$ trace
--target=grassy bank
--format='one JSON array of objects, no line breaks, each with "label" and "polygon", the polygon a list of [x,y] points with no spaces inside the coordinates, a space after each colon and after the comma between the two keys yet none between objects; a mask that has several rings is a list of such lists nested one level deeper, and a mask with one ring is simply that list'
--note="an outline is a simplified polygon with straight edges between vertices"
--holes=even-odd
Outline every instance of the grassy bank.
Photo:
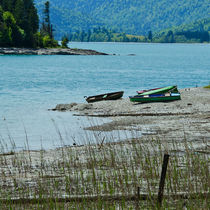
[{"label": "grassy bank", "polygon": [[[0,209],[27,209],[31,208],[36,209],[137,209],[157,209],[157,198],[160,176],[164,152],[170,155],[166,179],[163,204],[163,209],[180,209],[186,206],[189,209],[208,209],[209,205],[209,146],[207,141],[188,142],[186,137],[177,141],[154,138],[152,136],[140,138],[133,133],[133,138],[126,142],[106,143],[104,139],[97,135],[95,136],[97,144],[87,144],[83,146],[67,147],[62,147],[55,150],[43,151],[45,150],[37,151],[24,150],[19,152],[3,153],[0,156],[0,170],[1,174],[0,185]],[[4,151],[3,144],[2,145],[2,151]]]}]

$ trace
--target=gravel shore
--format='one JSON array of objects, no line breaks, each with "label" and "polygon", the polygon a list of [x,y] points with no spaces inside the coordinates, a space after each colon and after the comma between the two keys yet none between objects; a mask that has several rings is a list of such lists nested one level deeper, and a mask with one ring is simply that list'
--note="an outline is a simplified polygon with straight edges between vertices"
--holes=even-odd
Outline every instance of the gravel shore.
[{"label": "gravel shore", "polygon": [[62,48],[41,48],[37,49],[29,48],[0,48],[0,55],[108,55],[108,54],[100,52],[94,51],[96,50],[82,49]]},{"label": "gravel shore", "polygon": [[110,123],[105,123],[99,126],[94,126],[85,128],[89,130],[105,131],[120,130],[135,130],[142,131],[143,135],[151,134],[160,136],[164,136],[164,139],[178,139],[186,137],[190,140],[194,141],[203,139],[210,140],[210,90],[202,87],[197,87],[195,88],[187,88],[180,90],[181,96],[181,100],[171,102],[145,103],[133,103],[127,98],[114,101],[103,101],[89,104],[85,103],[81,104],[74,103],[68,104],[58,104],[54,110],[55,111],[72,111],[78,113],[75,115],[94,117],[108,117],[112,119]]},{"label": "gravel shore", "polygon": [[[203,204],[205,210],[208,203],[208,170],[210,130],[210,90],[202,88],[181,89],[181,94],[182,100],[166,103],[155,103],[139,104],[131,103],[128,98],[115,101],[106,101],[89,104],[85,103],[81,104],[74,103],[57,105],[53,110],[62,111],[72,111],[80,115],[99,117],[108,117],[113,120],[109,123],[105,123],[99,126],[93,126],[85,129],[103,131],[122,130],[135,132],[135,130],[141,131],[142,135],[119,142],[105,142],[103,135],[97,135],[98,140],[96,144],[87,144],[83,145],[65,146],[56,149],[33,151],[28,149],[17,152],[12,151],[7,153],[0,153],[0,159],[1,163],[0,167],[1,173],[0,185],[1,189],[1,196],[4,202],[9,204],[14,202],[24,203],[35,201],[38,203],[47,198],[59,198],[65,201],[65,197],[73,202],[75,198],[82,199],[86,196],[96,196],[100,196],[100,200],[104,196],[118,196],[127,195],[136,196],[136,192],[137,186],[141,186],[141,195],[149,195],[149,199],[157,193],[163,153],[170,153],[170,163],[168,167],[165,193],[168,197],[167,202],[171,199],[174,202],[174,196],[186,194],[189,198],[184,200],[184,202],[192,203],[191,196],[188,195],[196,192],[196,199],[193,203],[197,202],[199,206]],[[201,200],[197,193],[204,195]],[[114,187],[115,191],[110,191]],[[85,201],[85,206],[89,203]],[[170,204],[174,207],[174,203]]]}]

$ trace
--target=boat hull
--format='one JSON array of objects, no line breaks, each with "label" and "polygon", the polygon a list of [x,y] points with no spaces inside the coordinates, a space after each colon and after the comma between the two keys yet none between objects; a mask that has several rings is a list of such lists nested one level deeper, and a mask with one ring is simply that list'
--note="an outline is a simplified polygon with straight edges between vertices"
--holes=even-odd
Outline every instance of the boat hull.
[{"label": "boat hull", "polygon": [[165,93],[169,92],[178,93],[177,86],[166,86],[168,87],[157,88],[148,90],[138,91],[138,95],[149,95],[156,94]]},{"label": "boat hull", "polygon": [[92,96],[87,97],[86,100],[88,103],[99,102],[97,101],[111,100],[115,100],[119,99],[123,96],[124,92],[125,91],[118,91],[120,92],[115,92],[102,94],[98,95]]},{"label": "boat hull", "polygon": [[148,96],[144,95],[146,96],[142,96],[136,95],[138,96],[133,96],[129,97],[131,102],[139,102],[143,103],[150,102],[166,102],[170,101],[181,100],[181,98],[180,94],[175,94],[173,95],[162,95],[158,96],[160,95],[155,96],[155,95]]}]

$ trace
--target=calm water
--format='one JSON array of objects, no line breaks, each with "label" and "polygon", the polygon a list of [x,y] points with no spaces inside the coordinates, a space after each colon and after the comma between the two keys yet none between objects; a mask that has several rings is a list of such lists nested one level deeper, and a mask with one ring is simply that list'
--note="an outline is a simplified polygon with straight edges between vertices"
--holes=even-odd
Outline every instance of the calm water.
[{"label": "calm water", "polygon": [[91,123],[84,118],[73,117],[71,113],[48,112],[47,108],[53,108],[59,103],[84,102],[83,96],[99,94],[105,92],[122,90],[126,91],[124,97],[135,94],[136,90],[161,86],[173,85],[176,84],[180,88],[209,85],[210,79],[210,44],[154,44],[110,43],[70,43],[70,47],[77,48],[93,49],[108,53],[116,54],[116,56],[11,56],[0,56],[0,140],[8,143],[12,137],[17,147],[23,147],[26,142],[26,133],[31,148],[38,149],[41,145],[45,148],[52,148],[61,144],[57,130],[61,131],[62,139],[64,144],[71,145],[74,141],[78,142],[83,140],[85,131],[81,128]]}]

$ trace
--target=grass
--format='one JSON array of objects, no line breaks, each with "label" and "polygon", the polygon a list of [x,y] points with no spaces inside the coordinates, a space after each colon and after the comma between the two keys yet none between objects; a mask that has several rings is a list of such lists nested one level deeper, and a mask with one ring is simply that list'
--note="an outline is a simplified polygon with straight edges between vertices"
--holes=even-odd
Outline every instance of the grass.
[{"label": "grass", "polygon": [[[203,140],[198,142],[199,147],[195,146],[192,142],[188,142],[186,136],[179,141],[167,140],[151,137],[139,137],[132,134],[134,137],[127,141],[109,143],[104,141],[104,137],[100,140],[100,136],[96,135],[98,144],[87,144],[83,146],[65,147],[47,151],[42,150],[38,151],[30,151],[28,144],[25,150],[17,152],[13,151],[9,152],[3,152],[0,156],[0,209],[158,209],[157,202],[157,198],[160,176],[164,153],[168,153],[170,156],[166,179],[163,204],[162,209],[181,209],[185,207],[188,209],[208,209],[210,205],[209,202],[209,148],[208,141]],[[1,151],[5,151],[4,144],[5,143],[1,142]],[[139,197],[136,195],[139,187]],[[64,137],[60,136],[62,143]],[[91,143],[91,138],[86,141]]]},{"label": "grass", "polygon": [[203,88],[210,88],[210,85],[206,86]]}]

